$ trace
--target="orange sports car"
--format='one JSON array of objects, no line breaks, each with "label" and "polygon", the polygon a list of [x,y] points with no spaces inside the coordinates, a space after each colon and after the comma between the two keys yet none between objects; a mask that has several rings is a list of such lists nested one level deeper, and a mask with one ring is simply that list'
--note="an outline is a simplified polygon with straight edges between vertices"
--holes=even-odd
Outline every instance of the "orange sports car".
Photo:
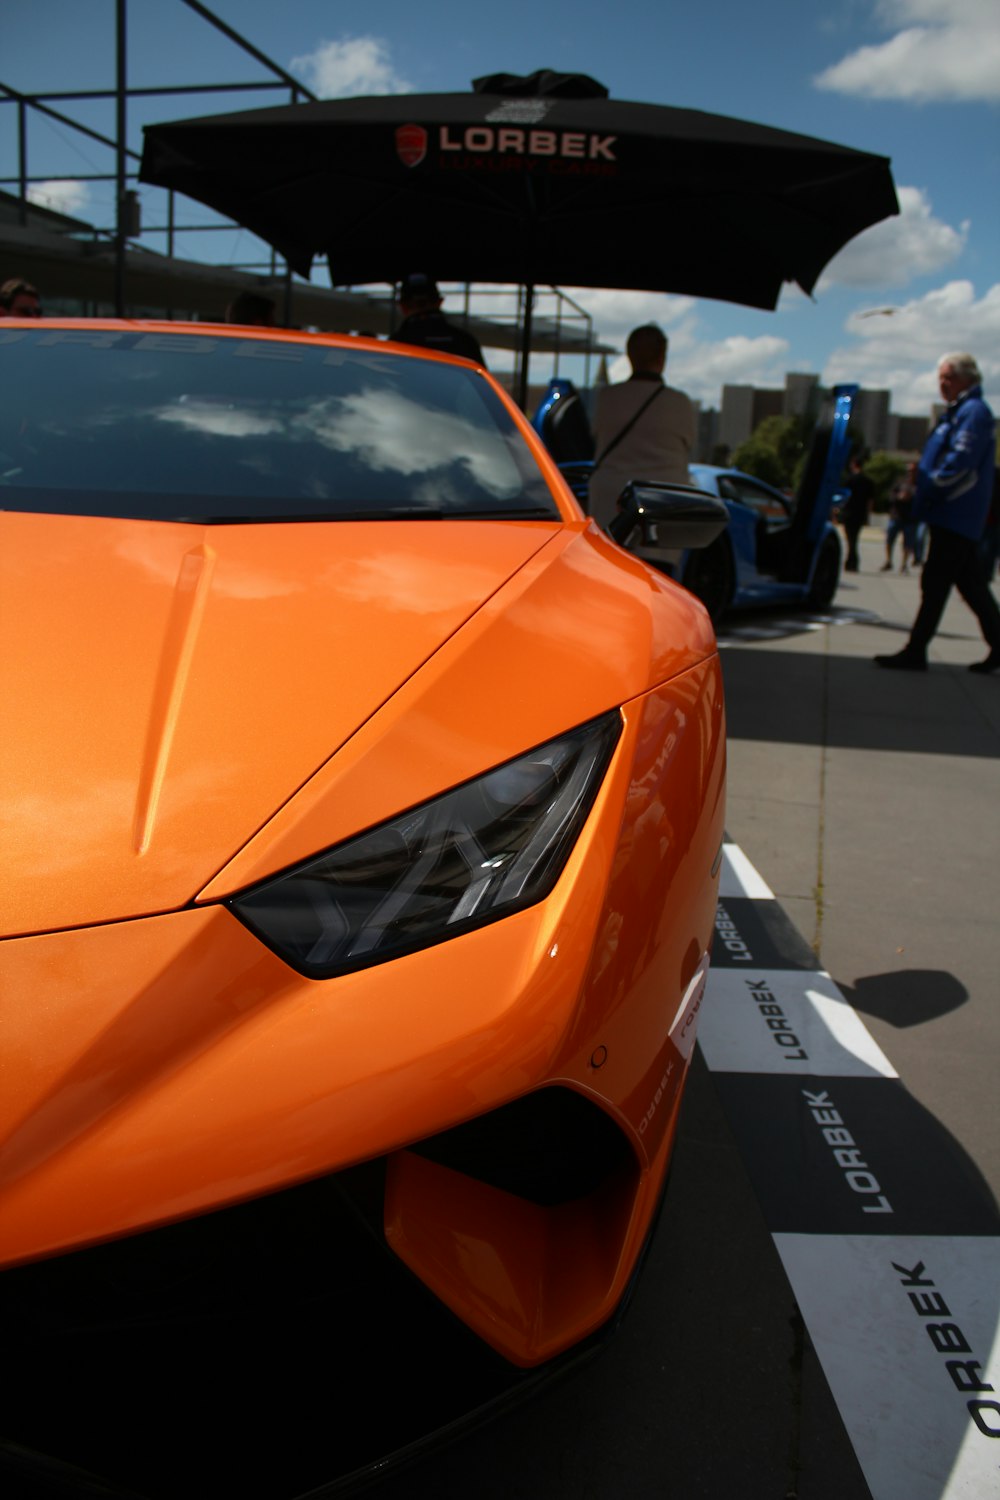
[{"label": "orange sports car", "polygon": [[[0,1474],[115,1486],[124,1494],[296,1493],[365,1467],[589,1349],[622,1308],[658,1213],[705,981],[724,831],[724,708],[718,656],[708,615],[693,597],[619,547],[584,516],[528,423],[482,367],[376,340],[207,325],[9,319],[0,325],[0,547],[4,726],[0,1276],[7,1363],[20,1377],[3,1410]],[[708,543],[726,521],[721,501],[645,485],[627,492],[624,514],[668,544]]]}]

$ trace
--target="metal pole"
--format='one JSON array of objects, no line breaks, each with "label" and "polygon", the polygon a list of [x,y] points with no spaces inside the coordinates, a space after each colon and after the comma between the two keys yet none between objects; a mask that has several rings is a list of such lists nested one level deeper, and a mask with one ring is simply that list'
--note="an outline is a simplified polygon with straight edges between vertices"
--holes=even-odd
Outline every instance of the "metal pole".
[{"label": "metal pole", "polygon": [[22,226],[26,226],[28,217],[27,210],[28,203],[27,194],[27,143],[26,139],[27,121],[27,109],[25,99],[19,99],[17,108],[18,116],[19,199],[19,221]]},{"label": "metal pole", "polygon": [[317,96],[303,84],[280,67],[233,28],[223,21],[199,0],[182,0],[187,5],[209,23],[288,85],[302,93],[310,100],[316,101]]},{"label": "metal pole", "polygon": [[553,374],[558,378],[560,364],[563,298],[562,293],[557,291],[556,322],[556,345]]},{"label": "metal pole", "polygon": [[[169,189],[167,196],[167,257],[172,260],[174,256],[175,234],[175,198],[174,189]],[[166,310],[167,321],[174,321],[174,308],[172,304]]]},{"label": "metal pole", "polygon": [[117,199],[115,273],[115,302],[116,316],[125,317],[126,200],[126,95],[127,79],[126,56],[126,22],[127,0],[116,0],[116,185]]},{"label": "metal pole", "polygon": [[[292,327],[293,303],[293,272],[287,260],[285,260],[283,295],[283,325],[287,328]],[[293,86],[290,93],[290,103],[295,106],[299,102],[297,88]]]},{"label": "metal pole", "polygon": [[[37,112],[57,121],[109,148],[114,149],[116,142],[76,120],[50,108],[41,101],[41,96],[23,95],[0,81],[0,92],[5,97],[21,101]],[[141,158],[140,153],[126,150],[126,156],[132,157],[138,162]],[[101,97],[113,98],[117,95],[117,90],[105,92]],[[84,180],[88,174],[78,174],[80,180]]]},{"label": "metal pole", "polygon": [[532,315],[534,300],[534,284],[526,284],[524,291],[524,315],[522,325],[522,335],[518,402],[523,412],[527,413],[529,361],[532,331]]},{"label": "metal pole", "polygon": [[290,266],[285,261],[285,268],[283,294],[283,325],[287,328],[293,327],[293,274]]}]

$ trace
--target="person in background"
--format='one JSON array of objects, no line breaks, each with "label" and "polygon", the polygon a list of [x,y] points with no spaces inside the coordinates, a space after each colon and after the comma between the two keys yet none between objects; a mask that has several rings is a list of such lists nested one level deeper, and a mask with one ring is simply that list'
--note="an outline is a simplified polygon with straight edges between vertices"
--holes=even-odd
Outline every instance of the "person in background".
[{"label": "person in background", "polygon": [[844,530],[847,543],[847,552],[844,568],[844,572],[857,572],[859,568],[858,542],[861,531],[868,520],[874,491],[873,481],[863,471],[861,455],[854,453],[849,461],[848,498],[840,507],[839,518]]},{"label": "person in background", "polygon": [[0,317],[23,318],[38,318],[42,316],[42,312],[40,295],[36,287],[22,278],[11,278],[0,284]]},{"label": "person in background", "polygon": [[911,558],[917,563],[916,524],[911,521],[910,516],[915,489],[918,464],[912,461],[892,487],[890,494],[889,517],[886,533],[886,560],[880,571],[892,571],[892,553],[896,537],[902,535],[903,540],[902,575],[909,572],[908,564]]},{"label": "person in background", "polygon": [[226,323],[248,326],[274,327],[276,323],[276,306],[273,300],[264,295],[250,291],[242,291],[227,306],[225,318]]},{"label": "person in background", "polygon": [[982,395],[981,374],[973,355],[964,352],[944,355],[938,363],[938,382],[947,409],[928,438],[920,460],[912,516],[918,521],[926,517],[930,533],[929,553],[921,577],[922,602],[903,651],[873,658],[882,668],[922,671],[927,669],[927,648],[936,632],[953,586],[977,616],[989,653],[986,658],[969,666],[970,671],[989,674],[1000,669],[1000,608],[981,572],[977,549],[984,532],[993,493],[995,465],[995,418]]},{"label": "person in background", "polygon": [[628,336],[625,350],[633,371],[627,381],[604,387],[598,393],[595,412],[595,462],[589,490],[589,513],[605,529],[616,514],[618,497],[629,480],[650,480],[690,484],[689,466],[696,440],[696,419],[693,404],[684,392],[666,385],[663,378],[668,350],[668,338],[658,326],[650,324],[635,328]]},{"label": "person in background", "polygon": [[996,572],[998,560],[1000,556],[1000,470],[996,470],[994,475],[993,490],[985,528],[977,548],[977,557],[981,573],[986,583],[991,583]]},{"label": "person in background", "polygon": [[430,277],[421,273],[413,273],[403,278],[398,297],[398,304],[403,315],[403,321],[391,337],[394,341],[463,357],[485,365],[482,350],[477,339],[467,330],[450,323],[441,312],[443,300],[436,284]]}]

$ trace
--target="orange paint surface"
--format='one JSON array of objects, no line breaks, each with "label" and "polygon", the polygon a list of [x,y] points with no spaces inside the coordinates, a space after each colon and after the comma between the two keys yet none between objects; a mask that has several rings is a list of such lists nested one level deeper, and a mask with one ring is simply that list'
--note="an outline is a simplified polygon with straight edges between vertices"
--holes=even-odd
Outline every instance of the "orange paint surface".
[{"label": "orange paint surface", "polygon": [[[0,1263],[14,1264],[197,1214],[377,1157],[389,1158],[385,1227],[391,1245],[440,1297],[509,1359],[529,1366],[568,1347],[607,1319],[625,1289],[657,1204],[675,1129],[716,905],[712,870],[724,828],[725,733],[721,673],[707,616],[690,596],[627,555],[583,519],[538,442],[517,417],[564,513],[565,521],[453,521],[209,527],[49,515],[0,514],[0,685],[10,713],[0,749],[6,803],[0,993]],[[525,911],[388,963],[320,982],[298,976],[219,903],[232,894],[613,708],[622,711],[624,731],[583,832],[550,896]],[[608,1115],[628,1145],[628,1164],[589,1198],[549,1212],[420,1159],[406,1147],[542,1088],[570,1087]]]}]

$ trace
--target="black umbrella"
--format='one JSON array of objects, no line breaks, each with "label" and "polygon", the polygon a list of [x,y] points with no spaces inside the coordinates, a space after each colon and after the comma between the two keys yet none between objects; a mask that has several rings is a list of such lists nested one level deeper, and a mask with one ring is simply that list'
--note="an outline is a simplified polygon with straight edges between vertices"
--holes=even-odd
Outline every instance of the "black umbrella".
[{"label": "black umbrella", "polygon": [[327,254],[336,285],[391,282],[415,268],[443,280],[612,287],[687,293],[768,308],[776,306],[783,282],[794,281],[809,293],[829,259],[860,230],[899,211],[887,159],[768,127],[701,112],[612,100],[593,78],[542,72],[525,79],[502,74],[476,80],[471,94],[409,95],[331,100],[148,126],[140,176],[144,182],[177,189],[227,215],[268,241],[305,277],[317,255]]}]

